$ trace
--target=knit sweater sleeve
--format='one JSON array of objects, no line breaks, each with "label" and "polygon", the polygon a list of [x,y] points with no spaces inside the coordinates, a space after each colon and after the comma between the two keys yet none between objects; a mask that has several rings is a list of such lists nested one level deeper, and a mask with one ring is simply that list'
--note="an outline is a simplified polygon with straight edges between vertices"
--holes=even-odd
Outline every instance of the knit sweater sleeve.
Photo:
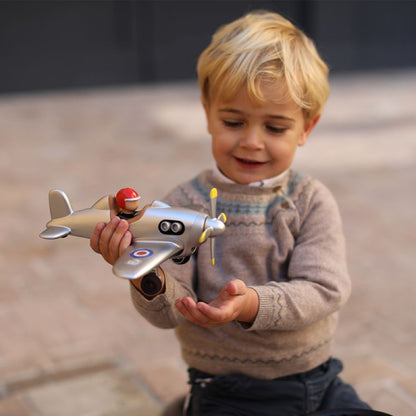
[{"label": "knit sweater sleeve", "polygon": [[[175,307],[175,301],[180,298],[187,296],[197,299],[192,287],[193,278],[196,271],[196,260],[193,255],[187,264],[180,265],[176,264],[171,260],[164,262],[161,266],[165,275],[165,292],[150,300],[146,299],[133,285],[130,285],[131,298],[134,306],[141,315],[152,324],[160,328],[173,328],[181,324],[185,318],[179,313]],[[162,200],[173,206],[195,206],[194,202],[188,199],[179,185]]]},{"label": "knit sweater sleeve", "polygon": [[259,308],[257,316],[249,330],[269,329],[284,330],[297,330],[313,324],[327,317],[339,309],[348,299],[350,292],[350,281],[346,265],[345,243],[339,211],[336,203],[330,191],[317,180],[308,184],[301,194],[297,196],[295,202],[291,201],[292,209],[296,214],[296,224],[294,228],[294,246],[288,260],[286,277],[283,281],[270,281],[265,285],[253,286],[259,297]]},{"label": "knit sweater sleeve", "polygon": [[[150,300],[146,299],[131,283],[130,287],[131,297],[134,306],[139,313],[149,322],[155,326],[161,328],[174,328],[183,322],[185,318],[177,311],[174,305],[176,299],[186,296],[190,296],[197,299],[189,283],[192,280],[186,276],[192,276],[193,260],[185,265],[178,266],[172,264],[169,268],[166,264],[163,268],[165,275],[165,292]],[[182,280],[174,279],[167,270],[171,267],[181,267],[180,276],[182,276]]]}]

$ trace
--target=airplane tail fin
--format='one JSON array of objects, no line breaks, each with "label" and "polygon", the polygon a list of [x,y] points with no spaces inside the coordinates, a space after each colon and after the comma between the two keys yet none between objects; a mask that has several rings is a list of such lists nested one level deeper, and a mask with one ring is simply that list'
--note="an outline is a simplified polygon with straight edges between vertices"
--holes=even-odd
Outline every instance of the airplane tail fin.
[{"label": "airplane tail fin", "polygon": [[63,217],[72,214],[73,211],[69,200],[66,194],[61,190],[56,189],[49,192],[49,203],[51,218],[52,219]]}]

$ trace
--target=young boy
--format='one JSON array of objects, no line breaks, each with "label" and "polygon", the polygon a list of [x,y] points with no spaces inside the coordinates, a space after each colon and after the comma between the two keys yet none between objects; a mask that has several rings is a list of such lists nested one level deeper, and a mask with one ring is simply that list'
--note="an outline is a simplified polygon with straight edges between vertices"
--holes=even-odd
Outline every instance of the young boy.
[{"label": "young boy", "polygon": [[[226,233],[216,239],[216,267],[210,265],[209,245],[204,244],[186,265],[177,265],[167,261],[159,271],[164,283],[159,294],[149,296],[133,284],[131,288],[133,302],[138,311],[153,324],[162,328],[175,328],[185,362],[189,365],[191,392],[186,408],[186,415],[302,415],[322,409],[339,408],[369,408],[358,397],[353,389],[336,377],[342,369],[341,362],[330,357],[330,346],[337,323],[338,310],[344,305],[350,293],[350,282],[346,265],[344,239],[338,208],[329,190],[316,180],[292,171],[290,167],[298,146],[303,146],[318,121],[329,93],[328,71],[310,39],[279,14],[265,12],[253,12],[219,29],[198,61],[198,77],[216,166],[175,189],[165,200],[172,205],[199,206],[209,211],[209,189],[218,188],[218,209],[227,215]],[[116,218],[106,226],[99,223],[91,239],[91,247],[112,264],[130,243],[131,235],[126,222]]]}]

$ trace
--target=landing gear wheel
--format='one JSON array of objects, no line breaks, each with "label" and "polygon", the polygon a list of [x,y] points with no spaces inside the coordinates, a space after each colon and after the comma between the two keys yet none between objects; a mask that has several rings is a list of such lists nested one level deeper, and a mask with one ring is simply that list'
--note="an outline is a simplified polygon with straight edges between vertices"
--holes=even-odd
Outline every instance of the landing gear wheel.
[{"label": "landing gear wheel", "polygon": [[184,256],[186,257],[178,258],[173,258],[174,263],[179,264],[181,265],[186,263],[190,260],[190,256]]},{"label": "landing gear wheel", "polygon": [[144,276],[143,276],[140,282],[140,289],[145,295],[150,296],[154,296],[158,294],[162,289],[163,283],[162,279],[159,275],[159,274],[155,272],[152,272],[148,274]]}]

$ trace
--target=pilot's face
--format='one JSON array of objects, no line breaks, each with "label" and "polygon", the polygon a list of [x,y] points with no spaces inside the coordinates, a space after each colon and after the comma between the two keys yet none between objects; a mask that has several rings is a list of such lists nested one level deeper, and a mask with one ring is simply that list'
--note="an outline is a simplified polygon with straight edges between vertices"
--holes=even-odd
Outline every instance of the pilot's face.
[{"label": "pilot's face", "polygon": [[204,105],[207,118],[208,130],[212,137],[212,147],[213,155],[220,170],[229,178],[238,183],[247,184],[276,176],[289,168],[293,160],[297,147],[304,144],[319,117],[309,123],[305,123],[302,110],[288,95],[284,86],[281,82],[263,84],[262,90],[267,102],[258,104],[251,101],[246,90],[242,89],[233,99],[225,102],[219,97],[215,97],[209,105]]},{"label": "pilot's face", "polygon": [[137,200],[133,200],[135,201],[125,201],[125,210],[128,211],[133,212],[138,209],[139,205],[139,201]]}]

